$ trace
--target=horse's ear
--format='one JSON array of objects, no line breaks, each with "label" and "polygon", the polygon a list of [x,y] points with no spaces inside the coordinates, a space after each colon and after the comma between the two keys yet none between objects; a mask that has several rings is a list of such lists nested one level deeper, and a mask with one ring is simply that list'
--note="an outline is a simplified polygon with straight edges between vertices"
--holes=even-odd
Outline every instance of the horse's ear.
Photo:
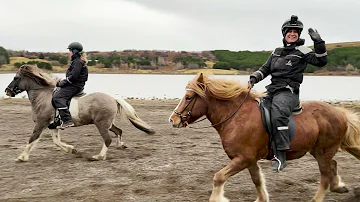
[{"label": "horse's ear", "polygon": [[200,73],[200,74],[197,80],[199,84],[200,83],[203,83],[204,82],[203,73]]}]

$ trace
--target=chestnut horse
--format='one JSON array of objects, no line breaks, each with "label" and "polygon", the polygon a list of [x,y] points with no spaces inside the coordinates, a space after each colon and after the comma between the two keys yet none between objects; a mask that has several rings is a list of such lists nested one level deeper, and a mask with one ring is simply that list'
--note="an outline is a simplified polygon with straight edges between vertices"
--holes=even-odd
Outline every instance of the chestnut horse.
[{"label": "chestnut horse", "polygon": [[[265,95],[248,90],[248,85],[243,85],[237,81],[211,78],[207,74],[199,73],[186,87],[186,93],[171,115],[169,120],[173,127],[178,128],[185,127],[205,115],[220,136],[223,148],[231,160],[229,164],[214,175],[212,193],[209,201],[218,202],[229,201],[224,196],[224,184],[229,177],[247,168],[257,191],[257,202],[268,202],[269,198],[265,184],[265,180],[257,161],[266,158],[268,154],[268,145],[269,137],[262,124],[262,119],[257,100]],[[292,151],[287,151],[287,160],[299,159],[308,152],[314,156],[317,161],[321,175],[321,179],[316,194],[311,201],[318,202],[323,201],[326,191],[330,185],[331,192],[343,193],[348,191],[337,172],[337,162],[332,159],[340,148],[360,160],[360,122],[356,114],[342,108],[335,107],[323,102],[310,101],[302,103],[303,109],[301,114],[294,116],[296,127],[296,134],[290,145]]]}]

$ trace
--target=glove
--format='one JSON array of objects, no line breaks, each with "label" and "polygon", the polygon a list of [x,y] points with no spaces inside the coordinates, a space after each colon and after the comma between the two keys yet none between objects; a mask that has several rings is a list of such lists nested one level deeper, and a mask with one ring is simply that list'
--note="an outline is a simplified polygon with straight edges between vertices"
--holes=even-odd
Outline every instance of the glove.
[{"label": "glove", "polygon": [[60,81],[55,85],[58,87],[62,87],[66,85],[67,84],[67,80],[64,79]]},{"label": "glove", "polygon": [[254,87],[252,86],[254,86],[256,82],[256,78],[254,77],[250,77],[250,80],[248,82],[248,88],[250,89]]},{"label": "glove", "polygon": [[310,29],[309,27],[308,32],[311,38],[315,43],[317,42],[321,42],[323,41],[320,36],[321,35],[317,32],[316,28],[315,30],[311,28]]}]

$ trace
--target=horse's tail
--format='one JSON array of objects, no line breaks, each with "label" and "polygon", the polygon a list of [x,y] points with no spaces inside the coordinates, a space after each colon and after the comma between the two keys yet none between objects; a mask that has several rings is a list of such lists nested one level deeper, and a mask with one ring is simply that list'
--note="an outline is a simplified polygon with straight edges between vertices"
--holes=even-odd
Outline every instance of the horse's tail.
[{"label": "horse's tail", "polygon": [[341,145],[341,149],[347,152],[355,157],[360,160],[360,121],[356,113],[354,113],[343,108],[339,108],[345,115],[347,119],[347,129],[345,137]]},{"label": "horse's tail", "polygon": [[155,132],[151,127],[142,120],[140,119],[136,113],[134,108],[122,98],[116,98],[116,99],[118,106],[119,113],[126,116],[126,117],[134,126],[140,130],[145,132],[148,134],[154,134]]}]

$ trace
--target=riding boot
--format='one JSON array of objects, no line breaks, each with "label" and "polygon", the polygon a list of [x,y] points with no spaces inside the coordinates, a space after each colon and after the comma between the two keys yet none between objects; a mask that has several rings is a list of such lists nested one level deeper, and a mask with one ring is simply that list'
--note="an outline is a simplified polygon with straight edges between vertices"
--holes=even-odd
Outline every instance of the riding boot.
[{"label": "riding boot", "polygon": [[276,153],[277,153],[271,161],[271,168],[273,172],[278,172],[282,170],[287,166],[286,157],[286,150],[277,150]]},{"label": "riding boot", "polygon": [[60,108],[58,109],[62,122],[62,124],[56,128],[64,130],[66,128],[74,126],[74,123],[72,121],[71,115],[67,107],[63,107],[65,108]]},{"label": "riding boot", "polygon": [[287,166],[286,159],[286,151],[289,150],[290,150],[290,143],[288,131],[288,127],[286,126],[282,126],[284,127],[278,127],[276,131],[275,138],[276,152],[274,153],[274,157],[271,162],[271,165],[272,171],[278,172],[282,170]]}]

